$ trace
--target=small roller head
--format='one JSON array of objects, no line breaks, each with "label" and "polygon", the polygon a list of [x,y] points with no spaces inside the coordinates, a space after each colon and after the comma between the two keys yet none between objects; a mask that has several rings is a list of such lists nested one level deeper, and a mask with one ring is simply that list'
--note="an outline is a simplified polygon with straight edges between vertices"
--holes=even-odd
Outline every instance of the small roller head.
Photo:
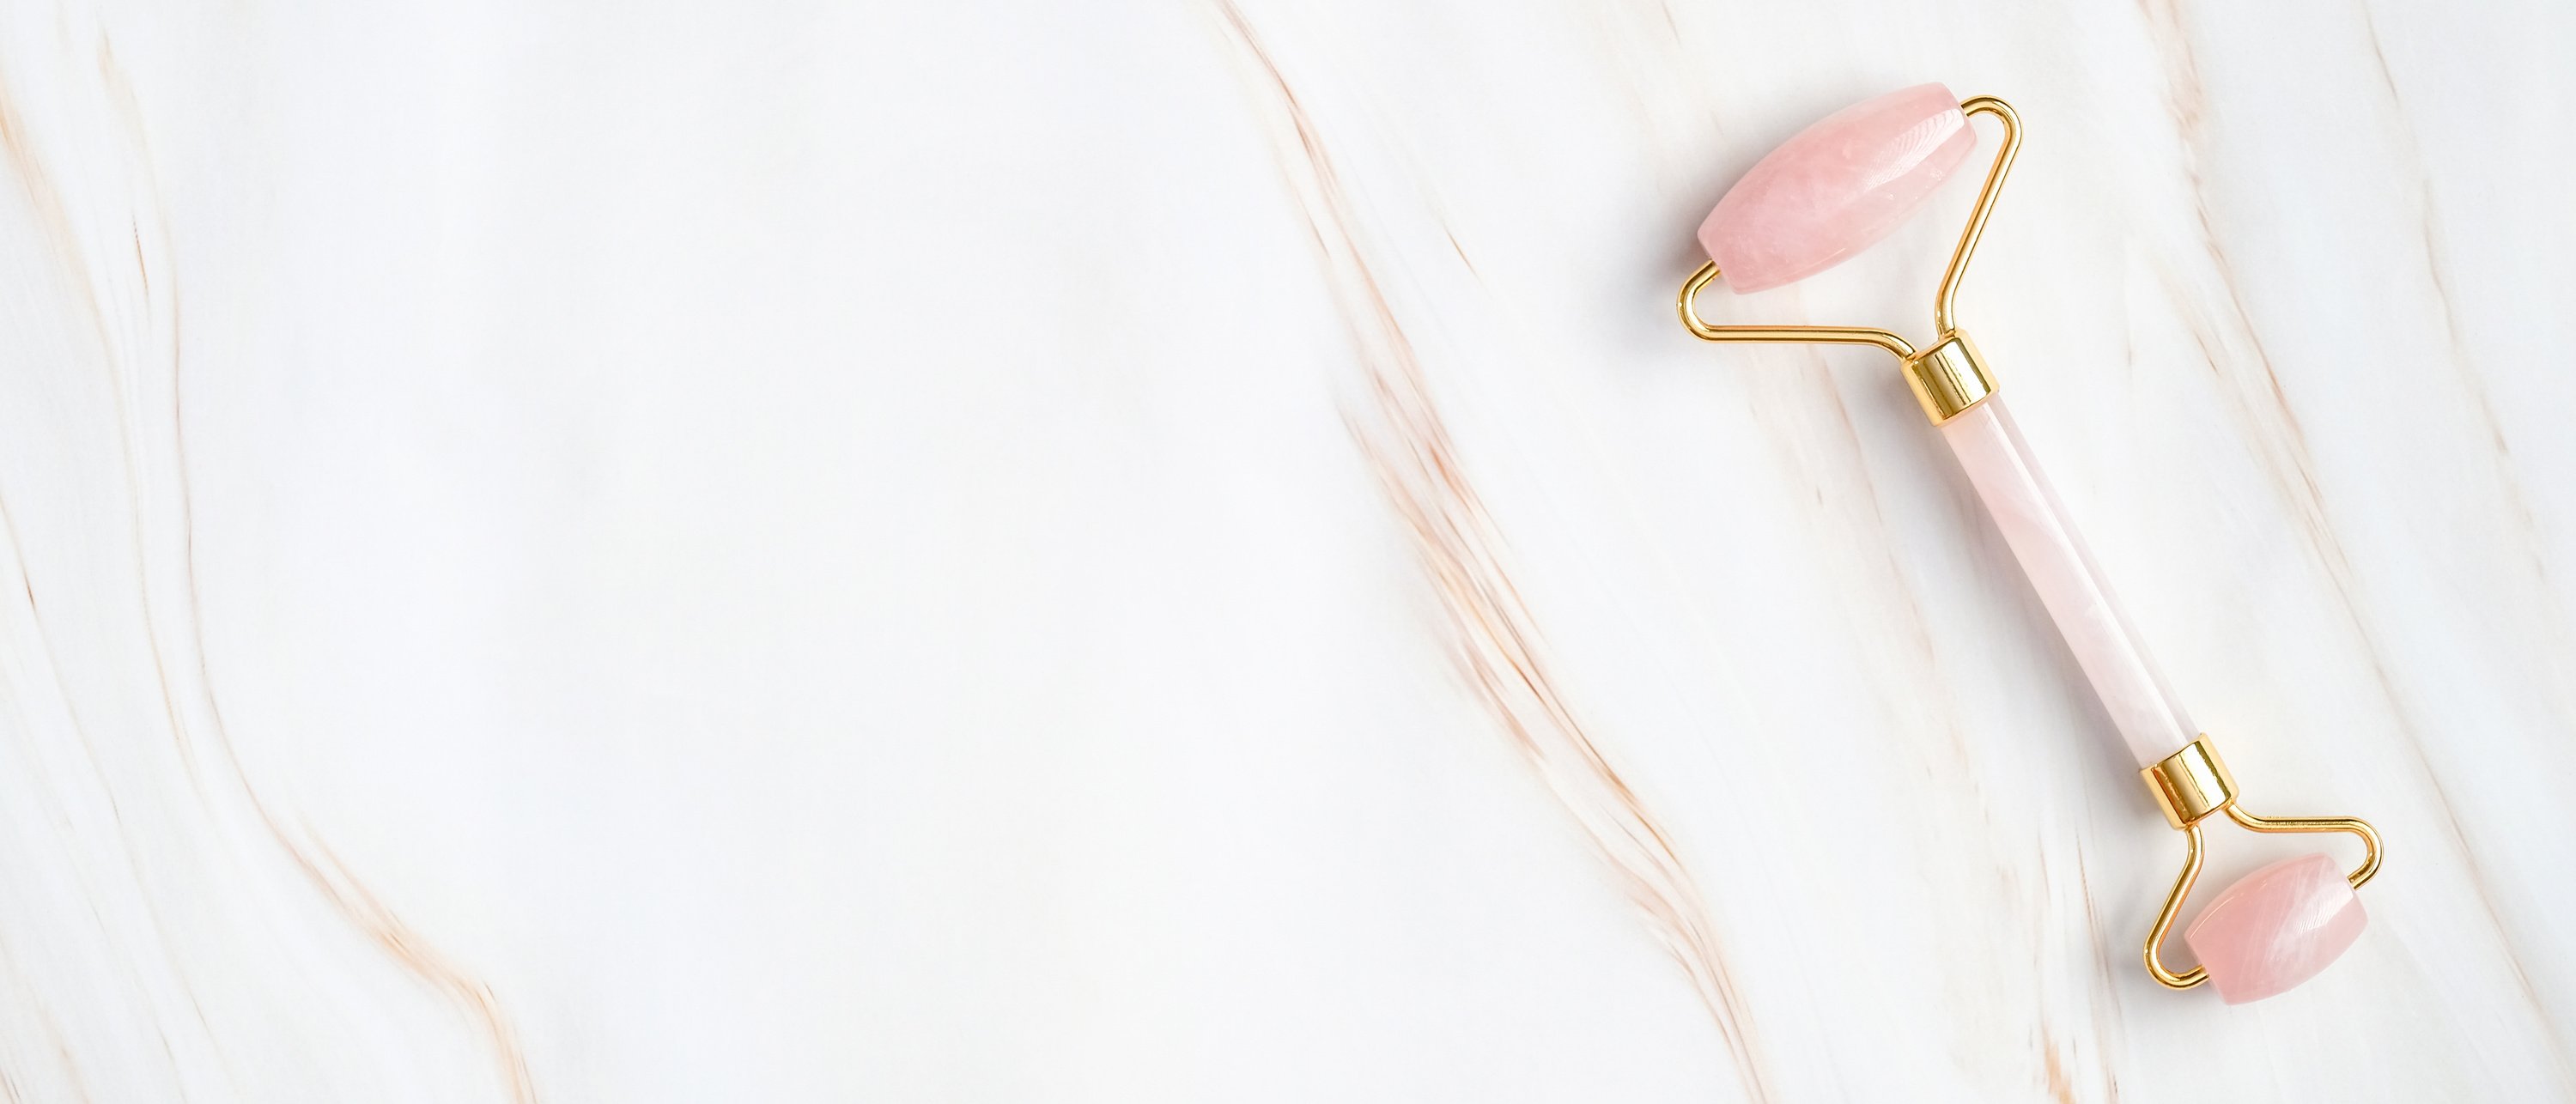
[{"label": "small roller head", "polygon": [[1852,105],[1807,128],[1762,159],[1722,199],[1701,226],[1697,236],[1734,291],[1752,292],[1790,283],[1829,268],[1888,234],[1954,172],[1976,143],[1956,98],[1945,86],[1935,83],[1907,88]]},{"label": "small roller head", "polygon": [[2221,892],[2189,927],[2184,936],[2226,1004],[2241,1004],[2272,996],[2299,985],[2321,971],[2356,941],[2368,918],[2346,875],[2329,855],[2314,853],[2278,862],[2249,874]]}]

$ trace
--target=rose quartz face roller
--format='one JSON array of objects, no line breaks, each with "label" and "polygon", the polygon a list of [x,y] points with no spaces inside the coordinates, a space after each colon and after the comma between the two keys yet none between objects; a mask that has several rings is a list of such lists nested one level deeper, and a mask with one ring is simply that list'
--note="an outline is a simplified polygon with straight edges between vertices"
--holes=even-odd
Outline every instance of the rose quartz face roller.
[{"label": "rose quartz face roller", "polygon": [[[1921,406],[1950,448],[2055,622],[2170,824],[2188,837],[2185,865],[2144,942],[2145,965],[2158,982],[2178,990],[2210,981],[2229,1004],[2283,993],[2323,969],[2357,938],[2367,919],[2355,891],[2377,872],[2383,847],[2375,831],[2361,819],[2266,819],[2242,809],[2229,771],[2160,676],[2015,425],[1982,358],[1952,316],[1956,290],[2020,146],[2021,123],[2009,104],[1988,96],[1960,101],[1940,84],[1924,84],[1855,104],[1811,126],[1759,162],[1722,198],[1697,233],[1711,260],[1685,283],[1678,308],[1691,333],[1708,341],[1817,342],[1876,345],[1896,356]],[[1721,273],[1734,291],[1748,292],[1790,283],[1831,267],[1890,232],[1959,168],[1977,142],[1968,117],[1994,115],[2004,138],[1935,296],[1936,341],[1923,351],[1889,330],[1855,327],[1710,325],[1698,315],[1697,298]],[[2256,870],[2216,896],[2184,934],[2200,965],[2178,973],[2164,965],[2161,949],[2202,867],[2204,823],[2218,813],[2255,832],[2349,832],[2364,841],[2366,858],[2348,873],[2322,852],[2308,854]]]}]

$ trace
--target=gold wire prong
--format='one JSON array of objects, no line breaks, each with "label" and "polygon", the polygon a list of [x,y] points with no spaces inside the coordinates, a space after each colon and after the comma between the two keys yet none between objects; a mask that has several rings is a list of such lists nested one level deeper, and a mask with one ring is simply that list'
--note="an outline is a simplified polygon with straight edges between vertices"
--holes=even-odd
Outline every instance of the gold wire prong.
[{"label": "gold wire prong", "polygon": [[1711,342],[1811,342],[1873,345],[1885,349],[1902,360],[1914,357],[1916,350],[1901,336],[1885,329],[1856,327],[1712,325],[1701,319],[1696,310],[1696,298],[1721,274],[1716,261],[1703,264],[1683,285],[1678,301],[1678,312],[1683,323],[1693,335]]},{"label": "gold wire prong", "polygon": [[2204,860],[2204,842],[2200,824],[2196,821],[2182,828],[2187,837],[2186,861],[2148,935],[2144,949],[2144,962],[2149,973],[2159,983],[2177,990],[2194,987],[2208,980],[2205,968],[2197,965],[2182,973],[2176,973],[2165,967],[2160,958],[2160,949],[2196,881]]},{"label": "gold wire prong", "polygon": [[1945,335],[1955,332],[1954,306],[1958,287],[2021,145],[2022,127],[2017,113],[2005,100],[1990,96],[1977,96],[1961,102],[1960,107],[1964,115],[1993,114],[2004,127],[2004,138],[1936,292],[1934,319],[1936,330]]},{"label": "gold wire prong", "polygon": [[2365,845],[2365,858],[2360,865],[2347,873],[2347,881],[2356,891],[2372,879],[2381,867],[2384,846],[2374,827],[2359,818],[2268,818],[2251,814],[2232,802],[2225,809],[2228,816],[2242,827],[2260,833],[2345,832],[2359,837]]}]

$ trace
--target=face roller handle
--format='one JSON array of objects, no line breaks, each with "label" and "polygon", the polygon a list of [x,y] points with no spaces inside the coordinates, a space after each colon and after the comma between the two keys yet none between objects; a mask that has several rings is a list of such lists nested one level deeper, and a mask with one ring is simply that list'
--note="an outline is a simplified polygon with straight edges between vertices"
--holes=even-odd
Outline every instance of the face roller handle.
[{"label": "face roller handle", "polygon": [[[2065,639],[2171,824],[2188,835],[2187,862],[2144,946],[2145,965],[2158,982],[2179,989],[2211,980],[2230,1004],[2263,998],[2293,987],[2327,965],[2356,939],[2366,920],[2354,891],[2377,872],[2381,842],[2367,823],[2351,819],[2268,819],[2237,806],[2233,779],[2165,683],[2000,398],[1975,346],[1954,324],[1955,294],[2021,143],[2020,119],[2009,105],[1990,96],[1958,101],[1941,85],[1927,83],[1848,107],[1803,131],[1755,165],[1714,209],[1697,234],[1712,259],[1684,285],[1678,309],[1686,329],[1708,341],[1867,343],[1900,359],[1910,386],[1956,457]],[[2001,120],[2005,136],[1935,296],[1936,343],[1921,352],[1893,331],[1868,327],[1711,325],[1697,311],[1698,296],[1723,273],[1733,291],[1750,292],[1793,282],[1837,264],[1893,230],[1956,170],[1976,143],[1966,117],[1983,113]],[[2256,871],[2218,895],[2185,934],[2203,965],[2178,973],[2162,964],[2160,949],[2202,867],[2202,823],[2219,813],[2256,832],[2349,832],[2365,842],[2366,859],[2347,875],[2322,853],[2304,856]]]},{"label": "face roller handle", "polygon": [[1949,445],[2094,689],[2127,749],[2145,769],[2199,734],[2163,679],[2041,469],[2000,396],[1991,396],[1939,424],[1940,437]]}]

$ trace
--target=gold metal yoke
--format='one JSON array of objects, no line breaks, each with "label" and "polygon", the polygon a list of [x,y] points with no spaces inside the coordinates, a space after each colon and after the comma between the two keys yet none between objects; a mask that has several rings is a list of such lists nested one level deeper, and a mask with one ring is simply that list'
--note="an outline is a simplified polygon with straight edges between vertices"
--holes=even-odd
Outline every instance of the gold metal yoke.
[{"label": "gold metal yoke", "polygon": [[2172,826],[2186,833],[2186,861],[2145,941],[2143,956],[2149,975],[2168,988],[2187,989],[2207,981],[2206,969],[2198,965],[2177,974],[2161,962],[2161,947],[2199,875],[2205,855],[2201,823],[2220,811],[2246,830],[2261,833],[2347,832],[2361,838],[2366,850],[2363,862],[2347,874],[2347,882],[2357,890],[2377,874],[2383,855],[2383,843],[2372,825],[2358,818],[2266,818],[2247,812],[2238,805],[2234,780],[2205,734],[2140,774]]},{"label": "gold metal yoke", "polygon": [[1875,345],[1897,357],[1919,402],[1934,425],[1948,422],[1994,393],[1995,384],[1974,347],[1958,329],[1953,315],[1957,290],[2022,141],[2020,117],[2008,103],[1996,97],[1978,95],[1960,103],[1963,115],[1992,114],[2002,122],[2005,136],[1937,290],[1934,307],[1934,323],[1939,336],[1932,348],[1918,352],[1905,338],[1889,330],[1871,327],[1710,325],[1699,316],[1695,303],[1701,292],[1722,274],[1714,260],[1703,265],[1683,284],[1677,307],[1683,324],[1693,335],[1712,342],[1792,342]]}]

